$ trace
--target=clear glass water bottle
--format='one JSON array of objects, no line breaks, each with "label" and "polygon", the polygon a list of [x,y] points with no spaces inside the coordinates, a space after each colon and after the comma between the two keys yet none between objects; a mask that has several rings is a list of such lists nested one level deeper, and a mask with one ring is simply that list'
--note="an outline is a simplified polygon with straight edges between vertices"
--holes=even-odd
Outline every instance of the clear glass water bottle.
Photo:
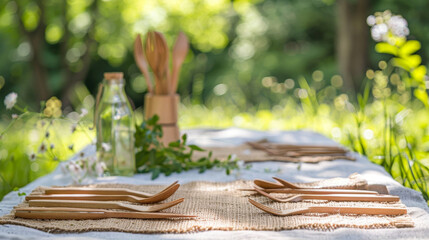
[{"label": "clear glass water bottle", "polygon": [[125,81],[123,78],[123,73],[104,73],[104,79],[99,90],[97,97],[95,120],[97,135],[97,159],[105,163],[107,167],[106,175],[111,175],[132,176],[136,170],[135,163],[134,139],[135,127],[132,109],[125,93],[124,87]]}]

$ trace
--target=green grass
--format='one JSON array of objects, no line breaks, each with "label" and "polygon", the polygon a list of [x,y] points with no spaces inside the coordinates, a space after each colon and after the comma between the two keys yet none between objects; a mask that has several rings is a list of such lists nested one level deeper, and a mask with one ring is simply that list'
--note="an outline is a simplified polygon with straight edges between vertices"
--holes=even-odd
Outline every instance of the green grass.
[{"label": "green grass", "polygon": [[16,190],[41,176],[49,173],[56,168],[59,162],[68,159],[79,150],[91,142],[92,138],[91,132],[78,126],[76,131],[72,132],[73,124],[69,119],[61,118],[54,119],[41,117],[41,114],[28,112],[23,114],[17,119],[13,121],[5,133],[1,138],[0,145],[0,200],[6,194],[11,191]]}]

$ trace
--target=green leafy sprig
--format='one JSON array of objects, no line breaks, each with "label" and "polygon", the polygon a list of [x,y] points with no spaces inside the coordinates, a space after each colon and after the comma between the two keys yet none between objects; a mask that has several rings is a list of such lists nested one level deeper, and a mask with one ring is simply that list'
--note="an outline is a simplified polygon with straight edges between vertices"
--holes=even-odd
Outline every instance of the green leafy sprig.
[{"label": "green leafy sprig", "polygon": [[208,169],[217,168],[223,168],[226,172],[229,175],[233,169],[238,169],[237,160],[229,156],[227,160],[222,161],[217,159],[212,159],[212,151],[208,152],[207,157],[203,157],[197,160],[192,158],[194,151],[207,151],[195,145],[187,145],[187,136],[185,133],[179,141],[171,142],[168,146],[164,146],[158,139],[163,135],[161,126],[157,124],[159,118],[156,115],[148,120],[143,122],[140,126],[136,126],[135,140],[136,156],[136,162],[137,172],[144,173],[152,173],[152,179],[156,179],[162,173],[168,176],[174,173],[179,173],[193,169],[199,169],[200,174],[204,172]]}]

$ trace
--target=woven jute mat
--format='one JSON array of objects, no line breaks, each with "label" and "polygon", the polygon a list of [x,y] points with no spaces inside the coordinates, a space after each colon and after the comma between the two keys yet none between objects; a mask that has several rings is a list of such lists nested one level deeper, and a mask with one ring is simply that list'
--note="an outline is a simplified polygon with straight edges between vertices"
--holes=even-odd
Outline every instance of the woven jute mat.
[{"label": "woven jute mat", "polygon": [[[168,212],[198,215],[197,219],[144,220],[140,219],[119,219],[83,220],[35,220],[19,218],[15,218],[13,212],[0,218],[0,224],[13,224],[25,226],[52,233],[67,232],[105,231],[115,231],[135,233],[180,233],[213,230],[223,230],[227,231],[244,230],[277,231],[281,230],[298,229],[329,230],[342,227],[371,229],[376,228],[390,228],[413,227],[413,222],[409,215],[395,216],[379,216],[311,214],[282,217],[274,216],[257,209],[248,202],[249,197],[257,201],[277,209],[290,210],[310,206],[338,206],[375,207],[393,207],[404,208],[405,206],[401,203],[336,202],[320,201],[308,201],[292,203],[276,203],[264,197],[247,192],[239,191],[240,188],[248,188],[253,185],[251,181],[237,181],[225,183],[203,182],[193,182],[182,185],[179,190],[168,200],[184,197],[185,201],[177,206],[162,212]],[[110,187],[130,189],[156,193],[165,186],[147,185],[103,184],[97,184],[90,187]],[[351,178],[335,179],[339,186],[349,186],[362,187],[362,180],[355,176]],[[333,188],[332,180],[316,182],[322,187],[325,183]],[[41,194],[43,190],[40,186],[31,194]],[[17,205],[21,208],[29,205],[25,202]]]},{"label": "woven jute mat", "polygon": [[228,147],[204,147],[205,151],[202,152],[194,151],[192,157],[195,161],[203,157],[207,157],[208,152],[211,151],[213,157],[222,160],[226,160],[230,155],[237,157],[237,159],[241,160],[245,162],[254,162],[275,161],[279,162],[312,163],[316,163],[324,161],[341,160],[348,160],[353,161],[357,160],[353,157],[348,155],[346,156],[308,156],[292,157],[286,156],[270,155],[266,152],[262,150],[252,148],[252,147],[246,144],[236,146]]}]

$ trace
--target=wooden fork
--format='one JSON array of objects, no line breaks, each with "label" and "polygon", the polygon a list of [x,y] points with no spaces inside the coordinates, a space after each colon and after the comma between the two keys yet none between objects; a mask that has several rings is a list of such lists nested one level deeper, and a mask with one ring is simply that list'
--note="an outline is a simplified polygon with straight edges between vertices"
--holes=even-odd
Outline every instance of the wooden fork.
[{"label": "wooden fork", "polygon": [[278,198],[271,195],[261,190],[256,189],[257,192],[266,197],[274,201],[279,202],[298,202],[304,200],[319,200],[342,201],[353,201],[376,202],[396,202],[400,200],[399,196],[385,195],[361,194],[328,194],[324,195],[316,194],[300,194],[284,199]]},{"label": "wooden fork", "polygon": [[140,203],[154,203],[162,201],[166,199],[172,195],[176,192],[180,185],[181,184],[177,184],[167,190],[154,195],[154,196],[147,198],[142,198],[130,195],[106,195],[84,194],[63,194],[41,195],[30,195],[26,197],[26,201],[35,200],[49,199],[54,200],[80,200],[103,201],[126,201]]},{"label": "wooden fork", "polygon": [[253,200],[249,198],[249,202],[256,207],[268,213],[278,216],[287,216],[298,215],[308,213],[317,213],[340,214],[355,214],[378,215],[400,215],[407,214],[407,208],[379,207],[337,207],[317,206],[297,209],[291,210],[280,210],[274,209]]},{"label": "wooden fork", "polygon": [[143,192],[120,188],[99,188],[77,187],[63,187],[45,188],[44,190],[46,195],[47,194],[86,194],[109,195],[130,195],[138,197],[145,198],[153,197],[165,191],[169,191],[170,188],[174,188],[178,181],[176,181],[158,193],[154,194],[147,193]]},{"label": "wooden fork", "polygon": [[153,213],[131,212],[110,211],[98,210],[94,209],[74,208],[16,208],[15,211],[15,216],[17,217],[33,219],[71,219],[75,220],[82,219],[92,219],[115,218],[124,218],[147,219],[154,219],[177,218],[194,218],[198,216],[190,215],[179,214],[169,213]]},{"label": "wooden fork", "polygon": [[29,200],[29,207],[57,207],[80,208],[103,209],[121,209],[139,212],[157,212],[165,209],[170,208],[184,201],[184,198],[182,198],[169,202],[148,206],[143,206],[127,204],[119,202],[114,202],[92,201],[67,200]]},{"label": "wooden fork", "polygon": [[[238,190],[245,191],[255,191],[259,190],[264,192],[267,193],[276,193],[295,194],[374,194],[372,195],[380,194],[380,192],[367,190],[363,190],[341,189],[292,189],[288,188],[274,189],[265,189],[254,187],[256,188],[240,189]],[[387,193],[381,193],[384,194],[389,194]]]}]

